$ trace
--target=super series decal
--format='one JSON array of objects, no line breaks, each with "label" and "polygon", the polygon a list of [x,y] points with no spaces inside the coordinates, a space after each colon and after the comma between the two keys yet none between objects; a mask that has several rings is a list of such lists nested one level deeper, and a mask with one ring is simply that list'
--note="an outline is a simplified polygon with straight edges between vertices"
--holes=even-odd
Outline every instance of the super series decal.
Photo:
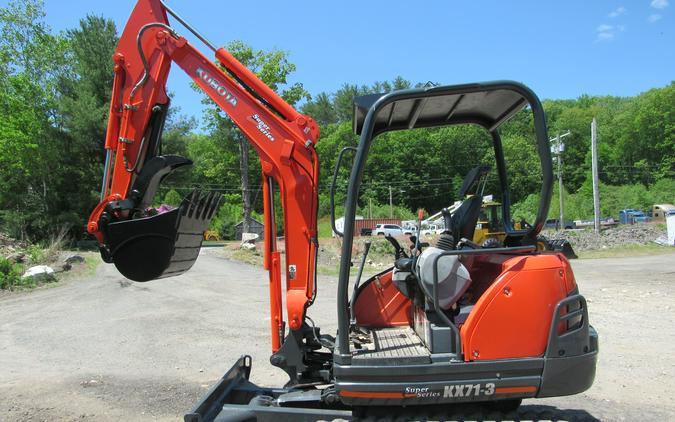
[{"label": "super series decal", "polygon": [[250,118],[256,125],[257,129],[268,139],[271,141],[275,140],[274,136],[272,135],[270,127],[260,118],[258,114],[253,114]]}]

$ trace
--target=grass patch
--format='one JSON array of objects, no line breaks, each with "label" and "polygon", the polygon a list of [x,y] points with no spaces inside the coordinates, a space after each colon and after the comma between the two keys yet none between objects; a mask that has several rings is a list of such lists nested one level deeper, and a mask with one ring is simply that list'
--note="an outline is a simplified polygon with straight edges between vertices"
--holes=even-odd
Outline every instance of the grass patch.
[{"label": "grass patch", "polygon": [[232,254],[232,258],[241,262],[247,263],[252,265],[263,266],[263,256],[259,254],[254,250],[251,251],[243,249],[237,249]]},{"label": "grass patch", "polygon": [[[324,276],[333,276],[335,277],[339,276],[339,263],[334,266],[326,266],[322,265],[318,266],[317,273]],[[362,276],[362,281],[367,279],[383,271],[386,268],[377,268],[370,265],[366,264]],[[350,275],[355,277],[358,273],[358,267],[360,264],[355,265],[350,268]]]},{"label": "grass patch", "polygon": [[204,240],[202,244],[203,247],[219,247],[223,246],[228,242],[224,241],[220,240],[221,241],[211,240]]},{"label": "grass patch", "polygon": [[102,262],[102,260],[99,255],[100,254],[94,254],[96,255],[90,257],[89,254],[85,255],[85,263],[87,275],[94,275],[98,267]]},{"label": "grass patch", "polygon": [[58,274],[59,281],[77,278],[89,278],[94,276],[100,264],[103,263],[99,253],[93,252],[87,252],[83,253],[79,252],[78,255],[82,256],[85,260],[84,263],[78,264],[73,264],[71,270],[66,272],[62,272]]},{"label": "grass patch", "polygon": [[230,244],[226,244],[223,248],[219,248],[218,254],[228,259],[252,265],[259,266],[263,266],[263,257],[262,253],[257,250],[240,249],[237,242],[236,247]]},{"label": "grass patch", "polygon": [[651,255],[658,254],[675,254],[675,248],[668,246],[664,246],[656,244],[640,245],[642,244],[631,244],[626,245],[601,249],[582,251],[578,251],[577,254],[580,259],[614,258]]},{"label": "grass patch", "polygon": [[3,257],[0,256],[0,289],[10,290],[22,285],[24,281],[21,277],[21,275],[23,272],[23,268],[21,265],[13,263]]},{"label": "grass patch", "polygon": [[323,217],[318,220],[318,236],[320,239],[325,238],[331,238],[332,236],[332,229],[331,225],[330,216],[326,216],[328,217]]}]

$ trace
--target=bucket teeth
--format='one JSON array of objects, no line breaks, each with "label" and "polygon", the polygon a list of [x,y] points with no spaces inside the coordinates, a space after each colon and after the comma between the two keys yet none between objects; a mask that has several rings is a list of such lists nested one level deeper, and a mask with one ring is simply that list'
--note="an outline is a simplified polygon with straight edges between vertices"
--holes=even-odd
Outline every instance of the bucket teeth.
[{"label": "bucket teeth", "polygon": [[206,220],[211,213],[212,202],[215,196],[217,196],[217,193],[213,192],[209,192],[204,199],[204,204],[201,214],[200,212],[200,217],[202,220]]},{"label": "bucket teeth", "polygon": [[214,191],[214,194],[211,200],[211,202],[208,209],[208,213],[206,217],[209,220],[211,220],[215,214],[218,209],[222,196],[220,193],[215,193]]},{"label": "bucket teeth", "polygon": [[181,213],[183,217],[180,221],[179,232],[202,232],[207,229],[211,219],[215,213],[222,197],[220,193],[214,192],[203,192],[199,190],[194,190],[185,198],[181,206],[182,210]]}]

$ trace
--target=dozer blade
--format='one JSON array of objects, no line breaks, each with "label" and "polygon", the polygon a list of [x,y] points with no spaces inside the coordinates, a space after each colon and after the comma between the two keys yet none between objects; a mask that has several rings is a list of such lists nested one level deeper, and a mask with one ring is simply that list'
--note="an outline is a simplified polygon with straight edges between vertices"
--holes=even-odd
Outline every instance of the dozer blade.
[{"label": "dozer blade", "polygon": [[258,386],[249,380],[252,368],[252,357],[244,355],[235,364],[206,394],[184,417],[184,422],[232,422],[281,421],[306,422],[321,420],[329,420],[352,421],[352,411],[344,407],[338,402],[332,403],[333,407],[322,400],[323,389],[314,389],[304,390],[292,388],[274,388]]},{"label": "dozer blade", "polygon": [[132,280],[140,282],[179,275],[189,270],[197,259],[202,243],[203,235],[218,207],[221,195],[214,192],[203,194],[196,190],[186,197],[178,208],[153,216],[112,223],[108,225],[106,238],[113,262],[122,275]]}]

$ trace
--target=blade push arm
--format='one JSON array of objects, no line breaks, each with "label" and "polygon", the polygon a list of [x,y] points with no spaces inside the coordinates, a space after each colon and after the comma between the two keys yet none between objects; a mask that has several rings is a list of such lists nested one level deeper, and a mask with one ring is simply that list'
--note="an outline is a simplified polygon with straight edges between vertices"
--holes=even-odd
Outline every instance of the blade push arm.
[{"label": "blade push arm", "polygon": [[[317,248],[316,229],[318,161],[314,146],[319,134],[318,125],[309,117],[298,113],[228,52],[221,48],[215,51],[216,62],[210,61],[168,25],[167,10],[160,0],[139,0],[124,31],[114,56],[115,72],[106,143],[107,161],[102,191],[102,199],[90,217],[88,231],[96,236],[102,247],[106,246],[106,225],[109,219],[121,220],[127,217],[123,207],[110,207],[140,195],[133,190],[136,179],[149,159],[157,154],[161,129],[157,129],[156,115],[166,109],[168,102],[165,86],[171,64],[175,62],[230,117],[260,155],[265,193],[265,266],[270,272],[270,288],[272,307],[273,349],[278,349],[284,322],[281,313],[281,270],[283,266],[286,276],[286,303],[289,326],[295,331],[303,325],[306,305],[313,299],[315,274],[314,269]],[[281,265],[275,242],[272,180],[279,186],[284,213],[285,243],[285,263]]]}]

